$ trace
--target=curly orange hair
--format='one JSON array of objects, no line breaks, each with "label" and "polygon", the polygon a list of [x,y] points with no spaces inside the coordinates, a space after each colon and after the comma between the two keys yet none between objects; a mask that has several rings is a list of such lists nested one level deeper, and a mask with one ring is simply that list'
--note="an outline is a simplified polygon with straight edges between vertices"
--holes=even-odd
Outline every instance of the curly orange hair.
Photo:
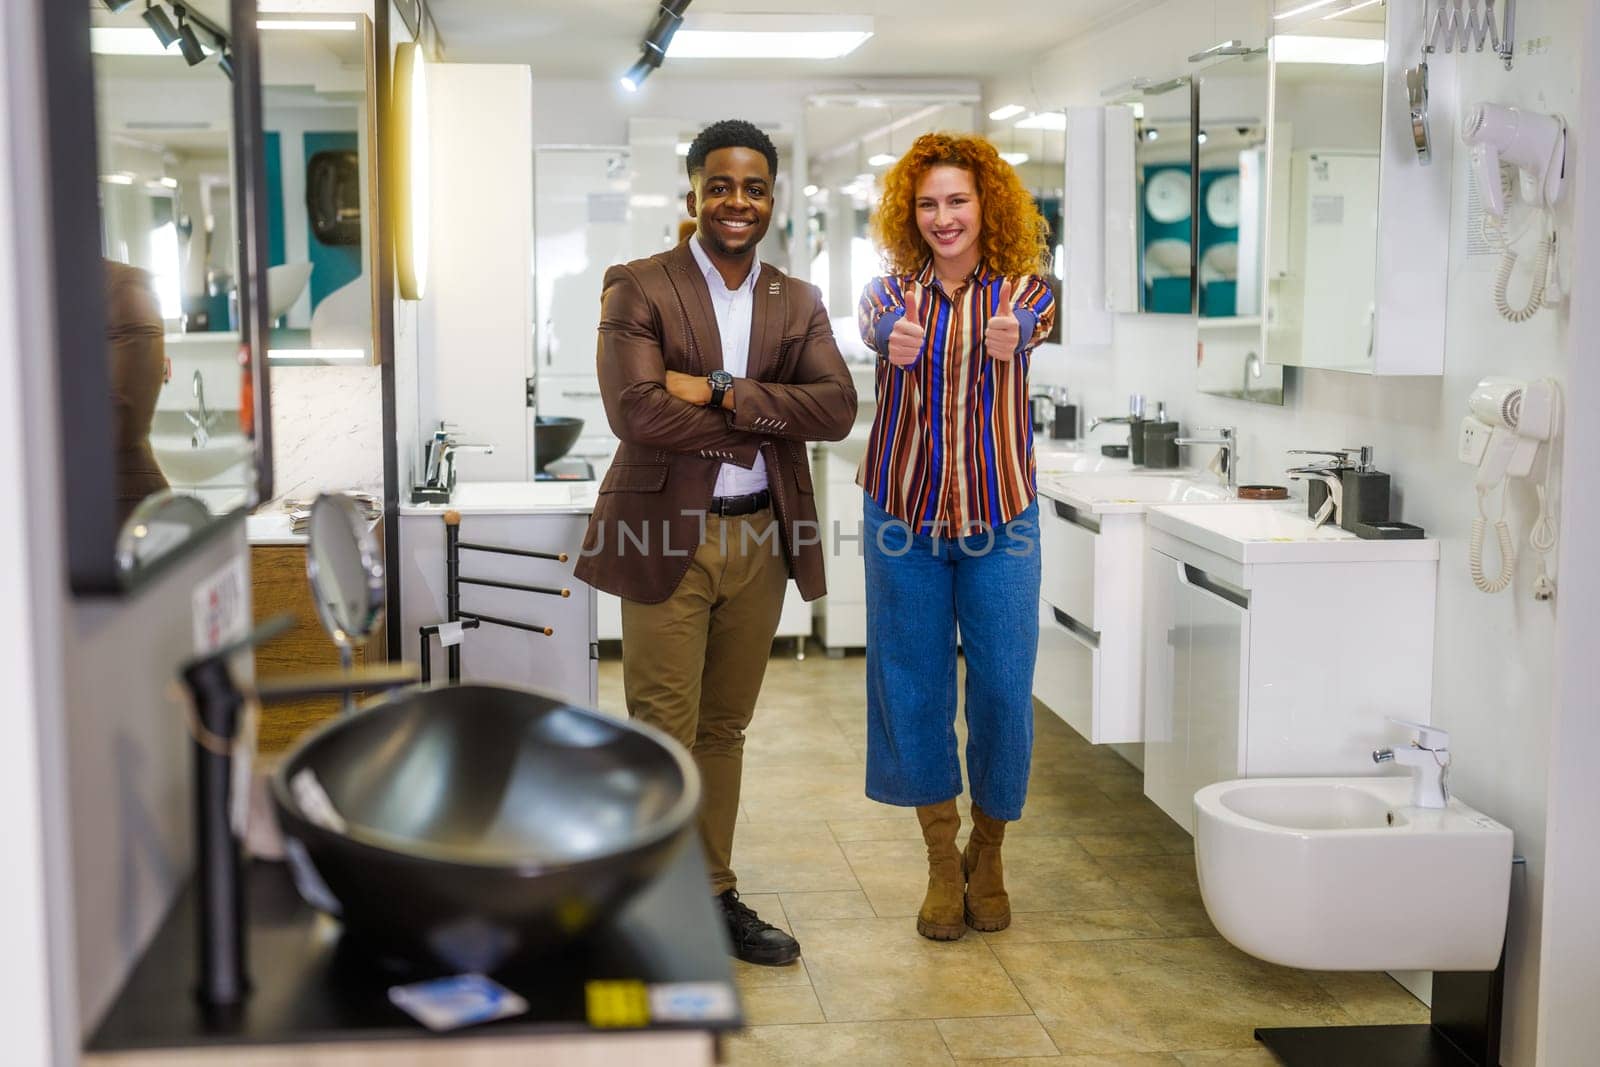
[{"label": "curly orange hair", "polygon": [[884,177],[884,192],[871,221],[871,233],[882,251],[889,272],[906,275],[918,271],[932,254],[917,225],[914,205],[917,186],[930,168],[942,165],[954,166],[972,173],[982,214],[981,255],[985,265],[1007,277],[1044,272],[1049,262],[1048,225],[1014,169],[985,138],[967,134],[931,133],[920,136]]}]

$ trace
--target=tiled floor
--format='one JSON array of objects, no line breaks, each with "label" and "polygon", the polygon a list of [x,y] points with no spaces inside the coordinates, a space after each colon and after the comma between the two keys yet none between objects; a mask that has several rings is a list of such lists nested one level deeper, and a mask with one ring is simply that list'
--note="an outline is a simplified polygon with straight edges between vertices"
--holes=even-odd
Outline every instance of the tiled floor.
[{"label": "tiled floor", "polygon": [[[1140,774],[1112,751],[1091,746],[1046,710],[1038,708],[1033,776],[1024,818],[1009,827],[1004,862],[1015,918],[1009,930],[939,944],[916,935],[913,922],[925,885],[926,869],[919,828],[913,813],[864,798],[864,660],[859,656],[830,661],[814,651],[804,662],[775,656],[748,740],[742,811],[733,861],[747,902],[800,939],[804,960],[785,969],[734,965],[750,1028],[728,1045],[733,1065],[911,1065],[955,1063],[1194,1067],[1242,1067],[1275,1063],[1251,1038],[1254,1026],[1423,1022],[1427,1009],[1384,974],[1314,974],[1271,966],[1240,953],[1216,935],[1199,901],[1190,838],[1142,795]],[[601,663],[602,706],[622,709],[620,664],[614,658]]]}]

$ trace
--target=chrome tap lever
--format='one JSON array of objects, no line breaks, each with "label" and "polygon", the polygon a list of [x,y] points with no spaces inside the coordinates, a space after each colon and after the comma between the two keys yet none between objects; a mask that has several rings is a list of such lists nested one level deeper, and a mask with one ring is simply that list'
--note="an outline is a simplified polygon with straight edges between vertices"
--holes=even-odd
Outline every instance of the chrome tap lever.
[{"label": "chrome tap lever", "polygon": [[1174,443],[1180,446],[1198,446],[1213,445],[1218,446],[1223,474],[1222,481],[1231,493],[1236,493],[1238,487],[1237,466],[1237,432],[1235,427],[1202,428],[1197,432],[1201,434],[1214,434],[1214,437],[1177,437]]},{"label": "chrome tap lever", "polygon": [[1373,752],[1372,757],[1375,763],[1393,762],[1411,768],[1414,773],[1412,804],[1416,807],[1437,809],[1446,807],[1449,799],[1448,774],[1451,762],[1448,732],[1435,727],[1394,719],[1394,723],[1416,730],[1419,736],[1413,739],[1407,748],[1382,748]]},{"label": "chrome tap lever", "polygon": [[1317,528],[1331,521],[1336,525],[1340,524],[1342,517],[1342,506],[1343,482],[1339,473],[1342,468],[1302,467],[1304,468],[1290,468],[1286,472],[1293,481],[1308,479],[1320,481],[1327,486],[1329,495],[1313,520]]}]

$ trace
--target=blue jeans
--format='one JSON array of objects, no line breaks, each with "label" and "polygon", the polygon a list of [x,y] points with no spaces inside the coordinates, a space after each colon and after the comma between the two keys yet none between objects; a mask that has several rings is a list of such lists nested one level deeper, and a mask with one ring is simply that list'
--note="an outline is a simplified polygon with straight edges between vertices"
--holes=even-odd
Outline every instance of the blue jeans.
[{"label": "blue jeans", "polygon": [[1020,819],[1028,783],[1033,735],[1032,682],[1037,651],[1040,572],[1037,502],[1002,527],[965,538],[939,538],[917,533],[866,496],[863,545],[867,601],[867,796],[884,803],[909,807],[935,804],[960,795],[962,788],[955,731],[957,624],[967,661],[965,708],[968,727],[967,766],[973,801],[989,816],[1006,821]]}]

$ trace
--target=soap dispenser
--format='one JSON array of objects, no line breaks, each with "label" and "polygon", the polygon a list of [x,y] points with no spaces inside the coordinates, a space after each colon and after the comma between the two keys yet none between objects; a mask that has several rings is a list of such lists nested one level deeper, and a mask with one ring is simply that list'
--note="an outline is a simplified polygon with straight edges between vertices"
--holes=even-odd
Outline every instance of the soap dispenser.
[{"label": "soap dispenser", "polygon": [[1174,420],[1169,420],[1164,402],[1157,401],[1155,419],[1144,421],[1140,428],[1142,432],[1144,467],[1165,470],[1176,469],[1181,462],[1177,441],[1179,434],[1179,424]]},{"label": "soap dispenser", "polygon": [[1342,494],[1341,527],[1350,533],[1360,533],[1358,526],[1373,526],[1389,522],[1391,482],[1390,475],[1376,470],[1373,464],[1373,446],[1360,446],[1355,466],[1347,468],[1341,472]]}]

